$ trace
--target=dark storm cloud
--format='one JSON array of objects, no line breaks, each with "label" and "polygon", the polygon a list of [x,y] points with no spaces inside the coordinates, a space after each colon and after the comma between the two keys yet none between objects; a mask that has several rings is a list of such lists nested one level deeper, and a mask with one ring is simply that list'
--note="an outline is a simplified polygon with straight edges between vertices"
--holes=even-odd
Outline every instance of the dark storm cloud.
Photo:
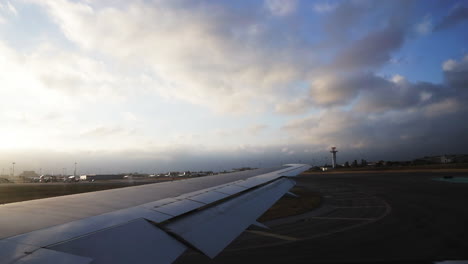
[{"label": "dark storm cloud", "polygon": [[445,17],[434,27],[434,31],[443,30],[447,29],[465,21],[468,20],[468,7],[463,6],[459,6],[455,8],[454,8],[449,15]]}]

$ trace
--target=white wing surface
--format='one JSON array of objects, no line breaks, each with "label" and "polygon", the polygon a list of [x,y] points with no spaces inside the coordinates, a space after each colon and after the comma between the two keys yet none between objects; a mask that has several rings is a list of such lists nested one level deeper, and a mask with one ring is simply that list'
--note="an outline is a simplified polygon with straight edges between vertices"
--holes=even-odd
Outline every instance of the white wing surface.
[{"label": "white wing surface", "polygon": [[160,183],[58,197],[1,205],[0,210],[0,263],[30,264],[43,263],[99,264],[106,263],[172,263],[188,248],[194,249],[212,258],[218,254],[289,190],[296,183],[288,178],[309,169],[310,165],[300,164],[289,164],[277,169],[263,169],[220,175],[215,175],[172,182]]}]

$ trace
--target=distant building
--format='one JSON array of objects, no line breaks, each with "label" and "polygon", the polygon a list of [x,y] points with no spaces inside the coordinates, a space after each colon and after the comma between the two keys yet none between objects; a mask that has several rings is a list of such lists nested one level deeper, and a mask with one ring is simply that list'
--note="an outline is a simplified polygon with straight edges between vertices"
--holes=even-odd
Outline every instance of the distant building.
[{"label": "distant building", "polygon": [[448,163],[452,163],[453,161],[451,158],[445,155],[443,156],[441,156],[440,159],[440,163],[445,163],[443,164]]},{"label": "distant building", "polygon": [[466,154],[454,154],[450,155],[431,156],[427,156],[413,160],[412,163],[416,165],[433,164],[437,164],[458,163],[468,163],[468,155]]},{"label": "distant building", "polygon": [[27,178],[32,178],[40,176],[34,171],[23,171],[19,176]]}]

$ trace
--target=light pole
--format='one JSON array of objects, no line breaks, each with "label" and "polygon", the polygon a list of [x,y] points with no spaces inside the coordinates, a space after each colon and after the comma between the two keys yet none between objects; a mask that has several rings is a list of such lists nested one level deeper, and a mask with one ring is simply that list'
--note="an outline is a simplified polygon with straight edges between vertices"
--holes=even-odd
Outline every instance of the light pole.
[{"label": "light pole", "polygon": [[14,167],[16,163],[14,162],[12,162],[12,175],[14,178],[15,173],[14,175]]},{"label": "light pole", "polygon": [[74,165],[74,176],[76,179],[76,170],[77,162],[75,162]]}]

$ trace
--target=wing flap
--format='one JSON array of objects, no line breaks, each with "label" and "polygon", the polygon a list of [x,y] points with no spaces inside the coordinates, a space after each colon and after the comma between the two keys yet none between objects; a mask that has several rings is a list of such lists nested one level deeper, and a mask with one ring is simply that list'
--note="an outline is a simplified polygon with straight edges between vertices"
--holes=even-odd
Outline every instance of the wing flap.
[{"label": "wing flap", "polygon": [[93,260],[89,258],[76,256],[65,253],[55,251],[41,248],[29,245],[14,243],[7,241],[0,241],[0,249],[1,263],[7,263],[5,264],[16,263],[40,264],[55,263],[84,264],[88,264]]},{"label": "wing flap", "polygon": [[76,237],[81,236],[128,222],[136,219],[137,218],[144,218],[156,222],[162,222],[172,217],[167,215],[141,207],[135,207],[92,217],[55,226],[23,234],[3,240],[19,244],[30,245],[38,247],[44,247],[53,244],[72,239]]},{"label": "wing flap", "polygon": [[171,263],[188,248],[187,247],[154,225],[143,219],[138,219],[122,225],[104,230],[68,241],[47,247],[48,249],[93,259],[93,264],[100,264],[111,263],[115,264],[134,263]]},{"label": "wing flap", "polygon": [[36,251],[18,260],[15,264],[45,264],[56,263],[77,264],[90,264],[93,260],[89,258],[74,255],[47,249],[40,248]]},{"label": "wing flap", "polygon": [[269,208],[291,188],[295,183],[291,180],[283,178],[264,186],[231,199],[218,205],[209,208],[189,215],[171,222],[165,226],[169,231],[177,235],[208,256],[212,258],[218,254],[240,234],[253,223]]}]

